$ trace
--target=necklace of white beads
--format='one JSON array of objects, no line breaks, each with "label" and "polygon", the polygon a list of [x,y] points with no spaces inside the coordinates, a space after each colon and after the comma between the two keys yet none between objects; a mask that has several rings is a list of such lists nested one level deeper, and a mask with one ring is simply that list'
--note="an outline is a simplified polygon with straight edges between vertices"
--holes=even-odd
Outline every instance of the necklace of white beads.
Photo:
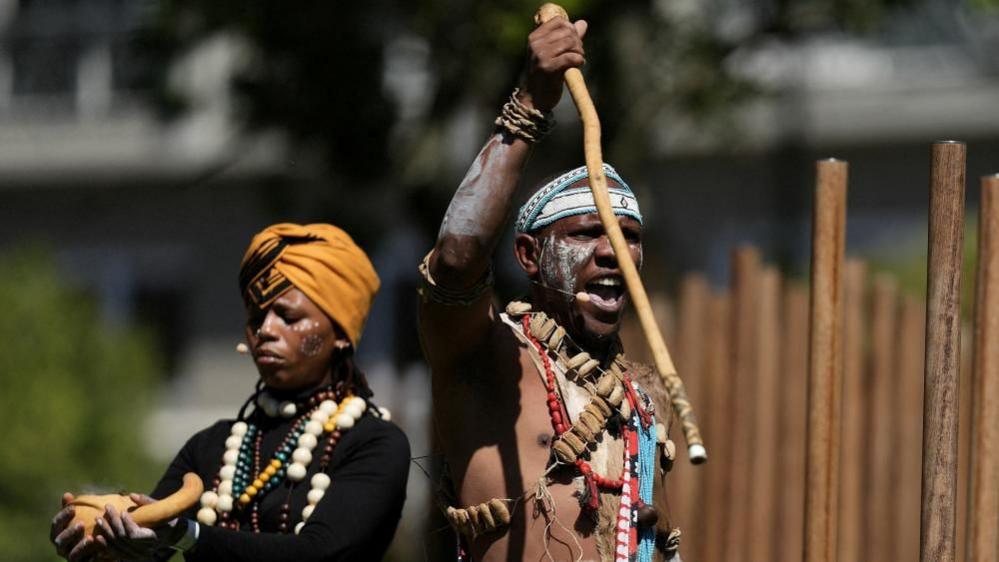
[{"label": "necklace of white beads", "polygon": [[[276,487],[285,477],[296,483],[304,480],[313,457],[313,451],[319,444],[322,437],[333,432],[350,430],[365,413],[368,405],[364,399],[348,395],[340,403],[328,398],[303,415],[294,425],[267,465],[250,481],[250,461],[259,430],[253,425],[241,420],[234,422],[227,438],[218,477],[219,483],[215,489],[202,493],[197,519],[200,524],[214,526],[219,518],[226,519],[233,510],[250,504],[256,498]],[[301,512],[302,519],[293,530],[298,534],[331,484],[331,477],[324,472],[317,472],[310,480],[311,487],[307,495],[307,504]],[[293,418],[298,414],[299,406],[293,401],[278,401],[265,391],[257,397],[257,404],[266,415],[273,417]],[[389,411],[379,407],[379,413],[383,419],[389,419]]]}]

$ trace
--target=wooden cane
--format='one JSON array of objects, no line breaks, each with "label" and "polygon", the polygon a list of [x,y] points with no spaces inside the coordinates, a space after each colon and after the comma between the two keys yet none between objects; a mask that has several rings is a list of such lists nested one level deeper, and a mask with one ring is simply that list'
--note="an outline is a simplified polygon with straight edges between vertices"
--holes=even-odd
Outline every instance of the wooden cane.
[{"label": "wooden cane", "polygon": [[811,279],[807,442],[804,558],[805,562],[834,562],[837,558],[837,512],[838,499],[840,390],[842,363],[842,321],[843,288],[842,277],[844,260],[847,163],[830,159],[818,162],[813,221]]},{"label": "wooden cane", "polygon": [[955,548],[958,436],[958,371],[960,359],[960,289],[964,219],[964,194],[966,146],[961,142],[946,141],[933,144],[931,173],[928,254],[928,270],[924,398],[920,549],[920,562],[954,562]]},{"label": "wooden cane", "polygon": [[999,553],[999,347],[995,343],[999,337],[999,174],[982,177],[978,233],[978,262],[975,304],[972,425],[971,476],[968,515],[969,531],[966,547],[966,562],[995,562]]},{"label": "wooden cane", "polygon": [[[581,72],[576,67],[566,70],[564,78],[582,120],[584,133],[584,150],[590,185],[601,222],[609,238],[648,344],[652,351],[655,364],[670,394],[673,409],[681,424],[688,447],[688,455],[692,463],[700,464],[708,458],[694,414],[681,379],[678,375],[655,319],[646,293],[611,205],[604,173],[601,145],[601,128],[598,116]],[[546,3],[540,7],[535,16],[535,23],[540,25],[556,17],[569,18],[565,10],[556,4]]]}]

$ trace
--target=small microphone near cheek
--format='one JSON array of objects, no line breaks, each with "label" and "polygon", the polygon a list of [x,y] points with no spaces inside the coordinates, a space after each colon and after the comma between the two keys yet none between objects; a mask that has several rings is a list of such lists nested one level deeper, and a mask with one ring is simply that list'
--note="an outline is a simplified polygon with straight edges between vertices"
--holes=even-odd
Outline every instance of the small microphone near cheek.
[{"label": "small microphone near cheek", "polygon": [[544,289],[572,296],[572,297],[581,302],[590,302],[591,299],[588,293],[582,291],[574,293],[546,285],[537,281],[532,281],[530,282]]},{"label": "small microphone near cheek", "polygon": [[240,354],[245,355],[249,353],[249,348],[246,343],[239,342],[236,347],[236,351]]}]

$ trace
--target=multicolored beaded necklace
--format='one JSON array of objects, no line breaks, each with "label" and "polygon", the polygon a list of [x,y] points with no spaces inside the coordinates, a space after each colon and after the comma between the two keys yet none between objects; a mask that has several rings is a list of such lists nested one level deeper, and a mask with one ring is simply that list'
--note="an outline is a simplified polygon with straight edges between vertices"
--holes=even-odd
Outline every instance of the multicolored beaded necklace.
[{"label": "multicolored beaded necklace", "polygon": [[[646,501],[651,501],[656,431],[652,414],[638,395],[635,385],[626,374],[621,373],[625,396],[632,413],[621,427],[621,435],[624,442],[624,460],[621,477],[614,479],[598,474],[582,457],[573,458],[573,463],[583,478],[586,491],[584,506],[592,510],[599,509],[599,489],[618,491],[621,502],[615,527],[615,561],[651,560],[654,538],[652,527],[658,517]],[[570,437],[578,441],[578,437],[570,432],[570,419],[565,405],[558,392],[558,385],[547,349],[537,336],[553,333],[539,324],[532,329],[532,323],[537,321],[525,314],[520,320],[523,332],[535,349],[543,365],[548,408],[556,439]]]},{"label": "multicolored beaded necklace", "polygon": [[[308,467],[321,441],[325,440],[317,471],[310,480],[311,488],[307,496],[308,505],[302,510],[301,521],[293,528],[297,535],[331,484],[331,478],[325,473],[332,458],[332,454],[344,431],[349,430],[367,411],[367,401],[349,394],[337,403],[337,392],[326,387],[300,403],[288,401],[278,402],[265,392],[259,393],[256,400],[259,411],[266,415],[291,418],[303,411],[267,462],[263,464],[261,455],[262,431],[252,423],[240,419],[233,424],[226,442],[220,470],[213,483],[213,489],[203,494],[197,517],[199,523],[237,530],[241,527],[238,513],[250,510],[250,526],[253,532],[260,533],[258,500],[287,481],[287,495],[279,514],[279,532],[286,533],[291,529],[290,501],[295,485],[307,477]],[[387,420],[388,411],[380,407],[379,415]]]}]

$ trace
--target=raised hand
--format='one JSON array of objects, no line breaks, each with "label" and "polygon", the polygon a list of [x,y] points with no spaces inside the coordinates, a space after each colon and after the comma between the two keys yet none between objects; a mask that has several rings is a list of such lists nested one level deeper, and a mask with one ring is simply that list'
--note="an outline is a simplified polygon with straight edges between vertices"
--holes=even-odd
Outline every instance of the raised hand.
[{"label": "raised hand", "polygon": [[526,72],[525,90],[521,92],[520,102],[543,111],[551,110],[561,98],[563,87],[563,77],[566,70],[570,68],[581,67],[585,61],[582,39],[586,32],[588,25],[583,19],[572,23],[558,16],[539,26],[528,37],[529,56]]}]

